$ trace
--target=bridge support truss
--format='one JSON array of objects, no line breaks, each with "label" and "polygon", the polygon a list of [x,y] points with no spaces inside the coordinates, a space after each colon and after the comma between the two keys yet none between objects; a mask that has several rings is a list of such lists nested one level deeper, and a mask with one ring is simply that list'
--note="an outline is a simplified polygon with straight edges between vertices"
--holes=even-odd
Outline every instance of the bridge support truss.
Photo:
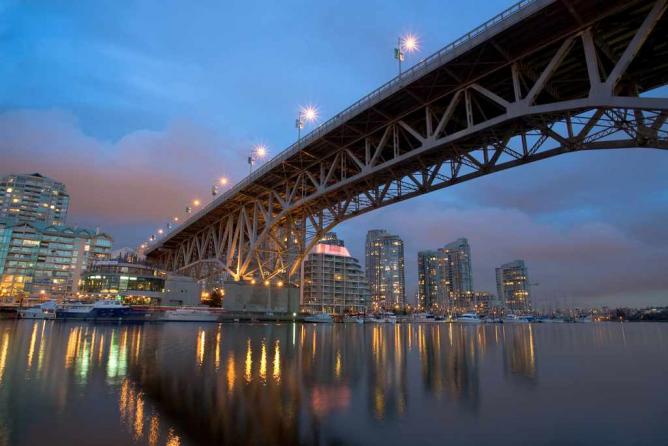
[{"label": "bridge support truss", "polygon": [[436,98],[406,85],[416,100],[412,105],[392,115],[376,109],[375,118],[363,129],[351,126],[348,132],[355,136],[344,142],[322,138],[331,149],[325,157],[310,156],[307,146],[297,162],[284,161],[280,175],[275,175],[272,186],[260,185],[224,217],[179,244],[177,248],[161,251],[157,257],[164,267],[203,278],[224,273],[235,279],[266,279],[276,277],[294,282],[302,259],[322,236],[343,221],[372,210],[495,172],[570,152],[605,149],[668,148],[668,98],[640,96],[644,89],[633,63],[666,9],[666,0],[653,3],[633,34],[614,48],[598,39],[596,26],[584,27],[574,34],[556,39],[540,51],[515,56],[506,55],[506,63],[485,75],[470,79],[451,74],[447,81],[453,86]]}]

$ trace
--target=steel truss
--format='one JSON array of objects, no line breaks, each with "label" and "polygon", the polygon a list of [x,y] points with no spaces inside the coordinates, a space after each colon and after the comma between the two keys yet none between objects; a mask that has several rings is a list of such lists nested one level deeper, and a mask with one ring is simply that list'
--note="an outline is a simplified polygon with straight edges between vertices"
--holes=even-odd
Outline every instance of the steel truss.
[{"label": "steel truss", "polygon": [[[363,213],[485,175],[562,154],[585,150],[632,148],[668,149],[668,98],[640,97],[629,67],[666,9],[666,0],[655,2],[618,58],[598,42],[595,27],[586,28],[553,44],[549,58],[538,68],[523,58],[509,60],[506,68],[471,82],[416,107],[343,145],[328,141],[332,151],[325,157],[308,158],[299,166],[284,162],[284,175],[276,177],[275,187],[262,186],[262,192],[247,196],[228,214],[183,241],[174,249],[161,249],[154,255],[166,269],[204,278],[223,273],[235,279],[272,278],[293,279],[305,255],[322,236],[340,223]],[[571,82],[589,84],[576,95],[563,86]],[[584,74],[575,80],[573,73]]]}]

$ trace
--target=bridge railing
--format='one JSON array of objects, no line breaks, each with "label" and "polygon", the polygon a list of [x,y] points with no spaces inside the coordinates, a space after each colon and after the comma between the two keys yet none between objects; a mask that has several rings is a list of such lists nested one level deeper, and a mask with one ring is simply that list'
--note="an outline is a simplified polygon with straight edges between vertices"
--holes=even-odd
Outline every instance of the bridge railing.
[{"label": "bridge railing", "polygon": [[[160,240],[165,240],[185,227],[190,220],[195,220],[239,192],[272,169],[280,165],[282,161],[296,153],[303,147],[337,127],[342,123],[369,107],[399,90],[403,84],[407,84],[424,75],[440,65],[477,45],[476,39],[513,18],[517,18],[519,14],[534,6],[538,9],[556,0],[521,0],[474,29],[427,57],[357,101],[310,132],[298,141],[279,153],[270,160],[198,211],[192,214],[185,221],[163,236]],[[150,246],[149,251],[156,246]]]},{"label": "bridge railing", "polygon": [[[239,184],[251,182],[272,168],[277,166],[285,157],[297,152],[304,146],[335,128],[342,122],[354,116],[360,111],[367,109],[370,104],[395,92],[395,88],[400,86],[420,77],[442,63],[444,59],[450,59],[458,49],[467,43],[471,43],[477,37],[485,33],[493,27],[501,23],[530,6],[540,2],[540,0],[521,0],[471,31],[452,42],[436,52],[420,61],[399,75],[377,88],[354,103],[307,134],[298,142],[294,143],[286,149],[280,152],[260,168],[240,182]],[[467,45],[466,49],[470,49],[472,45]],[[544,1],[541,3],[552,3]]]}]

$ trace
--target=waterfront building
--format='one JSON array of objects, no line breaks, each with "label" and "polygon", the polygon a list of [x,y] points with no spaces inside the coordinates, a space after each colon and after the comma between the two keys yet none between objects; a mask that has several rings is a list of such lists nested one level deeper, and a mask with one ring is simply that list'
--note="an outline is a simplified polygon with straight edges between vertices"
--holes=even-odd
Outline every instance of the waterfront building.
[{"label": "waterfront building", "polygon": [[448,299],[447,306],[449,312],[462,313],[471,309],[471,300],[473,296],[473,287],[470,246],[466,238],[460,238],[448,244],[438,250],[443,256],[443,268],[442,273],[444,276],[443,281],[448,284]]},{"label": "waterfront building", "polygon": [[8,175],[0,178],[0,218],[5,217],[14,218],[21,222],[34,222],[57,226],[64,225],[69,207],[69,197],[64,184],[37,173],[32,174]]},{"label": "waterfront building", "polygon": [[195,280],[190,277],[169,274],[154,267],[138,263],[129,262],[126,257],[113,260],[95,262],[87,272],[83,274],[80,293],[81,297],[95,300],[100,299],[121,299],[126,303],[136,305],[154,305],[163,306],[200,305],[201,291]]},{"label": "waterfront building", "polygon": [[364,312],[369,302],[370,297],[369,286],[358,260],[350,255],[342,240],[338,239],[335,233],[327,233],[307,256],[303,263],[303,274],[302,309],[309,312],[316,312],[325,311],[332,314],[355,313]]},{"label": "waterfront building", "polygon": [[402,239],[397,235],[390,234],[385,230],[369,230],[366,237],[365,254],[365,261],[366,273],[370,288],[372,303],[380,308],[393,309],[405,307],[405,281],[404,258],[404,245]]},{"label": "waterfront building", "polygon": [[473,311],[479,314],[488,314],[497,312],[497,304],[496,297],[492,294],[488,292],[484,291],[473,291],[468,300],[467,308],[466,312]]},{"label": "waterfront building", "polygon": [[509,311],[516,313],[525,313],[531,311],[530,286],[528,276],[528,270],[523,260],[517,260],[504,264],[496,269],[496,277],[498,297],[504,304]]},{"label": "waterfront building", "polygon": [[81,276],[94,261],[109,259],[113,239],[109,235],[96,231],[59,225],[52,225],[37,221],[31,222],[20,221],[16,218],[0,218],[0,301],[7,303],[14,303],[26,298],[61,299],[77,293]]},{"label": "waterfront building", "polygon": [[449,295],[450,287],[446,274],[444,274],[446,259],[445,255],[439,251],[427,250],[418,252],[418,306],[420,310],[437,311],[441,308],[447,307]]}]

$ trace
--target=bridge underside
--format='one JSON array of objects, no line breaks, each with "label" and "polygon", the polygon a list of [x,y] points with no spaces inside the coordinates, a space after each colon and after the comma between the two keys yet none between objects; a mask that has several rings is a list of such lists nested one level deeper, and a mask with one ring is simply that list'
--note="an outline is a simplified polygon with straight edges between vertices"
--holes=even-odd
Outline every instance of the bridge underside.
[{"label": "bridge underside", "polygon": [[201,279],[224,274],[236,279],[294,278],[304,256],[321,237],[339,223],[365,212],[491,173],[574,151],[627,148],[668,149],[668,98],[646,96],[648,92],[666,84],[668,72],[668,24],[665,1],[598,2],[570,0],[555,3],[425,75],[402,86],[401,90],[340,125],[337,129],[303,147],[298,154],[253,182],[249,187],[150,252],[148,257],[169,270],[190,274]]}]

